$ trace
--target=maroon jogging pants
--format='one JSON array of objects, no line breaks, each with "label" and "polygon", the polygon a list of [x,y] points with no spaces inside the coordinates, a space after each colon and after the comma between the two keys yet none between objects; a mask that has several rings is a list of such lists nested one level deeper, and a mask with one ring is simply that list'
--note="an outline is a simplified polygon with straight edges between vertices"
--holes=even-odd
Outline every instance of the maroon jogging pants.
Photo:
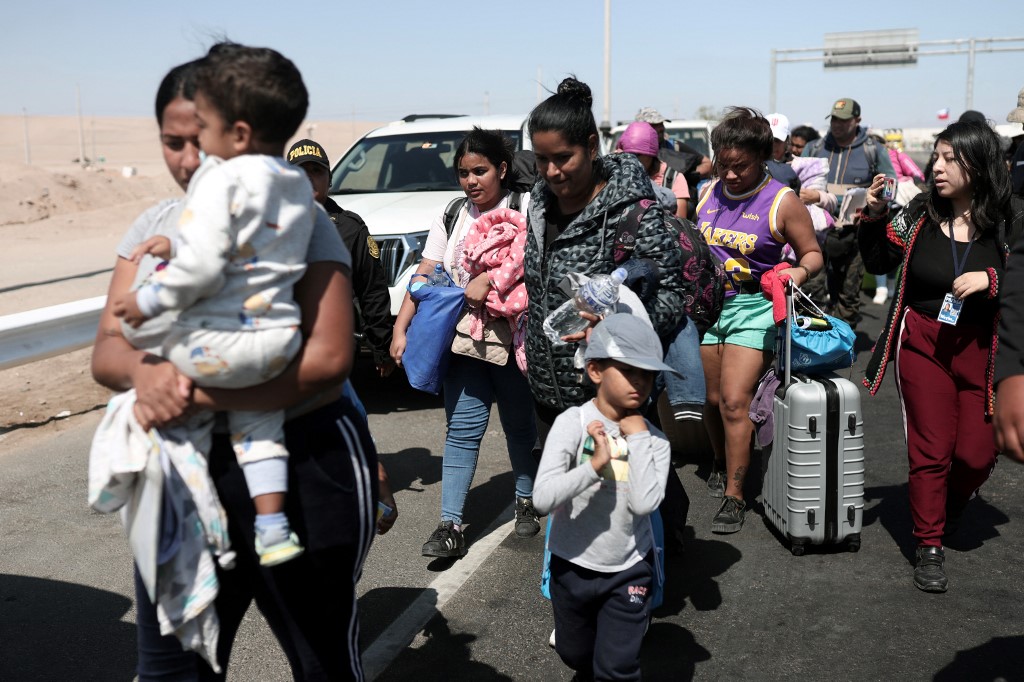
[{"label": "maroon jogging pants", "polygon": [[972,495],[987,479],[995,464],[997,453],[991,419],[985,416],[985,373],[991,339],[991,330],[964,324],[950,326],[908,308],[903,321],[896,353],[896,377],[902,405],[909,460],[909,495],[915,535],[920,545],[941,546],[947,510],[961,511]]}]

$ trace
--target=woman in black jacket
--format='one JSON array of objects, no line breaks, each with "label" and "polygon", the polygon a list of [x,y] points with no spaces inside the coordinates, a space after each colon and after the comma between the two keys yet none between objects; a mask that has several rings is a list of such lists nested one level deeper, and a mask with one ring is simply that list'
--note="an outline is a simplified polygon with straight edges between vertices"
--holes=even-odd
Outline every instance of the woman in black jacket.
[{"label": "woman in black jacket", "polygon": [[[581,404],[593,396],[592,388],[582,382],[583,370],[573,365],[577,343],[552,344],[543,333],[542,321],[572,295],[565,287],[568,276],[610,274],[621,261],[614,256],[619,228],[628,210],[642,200],[656,201],[654,190],[648,175],[635,156],[624,154],[599,156],[599,134],[591,111],[592,95],[588,86],[569,76],[559,86],[557,91],[532,111],[528,126],[540,180],[532,190],[529,212],[529,229],[525,257],[525,275],[529,304],[526,350],[529,379],[534,398],[542,440],[554,418],[568,407]],[[663,339],[670,338],[682,318],[686,285],[682,276],[682,255],[677,234],[670,229],[661,210],[646,211],[636,231],[632,260],[646,260],[654,290],[643,304],[656,332]],[[569,341],[582,340],[582,333]]]},{"label": "woman in black jacket", "polygon": [[994,406],[992,384],[1001,283],[1009,250],[1024,226],[1024,205],[1011,198],[1009,176],[1000,156],[998,136],[985,124],[958,121],[938,135],[935,146],[934,185],[889,221],[887,205],[880,199],[884,178],[878,174],[868,191],[867,206],[858,235],[861,252],[868,271],[880,275],[901,264],[900,278],[885,327],[869,364],[865,384],[873,394],[879,389],[888,360],[895,360],[897,385],[903,408],[909,459],[909,491],[915,538],[918,542],[913,583],[926,592],[944,592],[947,587],[942,539],[952,534],[971,496],[988,479],[997,458],[991,418]]}]

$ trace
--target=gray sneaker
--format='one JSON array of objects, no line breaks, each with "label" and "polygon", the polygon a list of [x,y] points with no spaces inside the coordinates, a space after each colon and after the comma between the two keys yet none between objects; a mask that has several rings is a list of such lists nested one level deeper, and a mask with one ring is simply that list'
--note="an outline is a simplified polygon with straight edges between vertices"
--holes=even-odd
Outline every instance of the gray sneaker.
[{"label": "gray sneaker", "polygon": [[521,498],[517,497],[515,508],[515,530],[517,537],[526,538],[532,537],[538,534],[540,529],[540,522],[536,511],[530,498]]},{"label": "gray sneaker", "polygon": [[707,480],[707,484],[710,496],[714,498],[723,498],[726,486],[725,481],[725,473],[717,468],[717,464],[715,464]]},{"label": "gray sneaker", "polygon": [[726,496],[718,512],[713,519],[711,529],[713,533],[724,534],[734,533],[740,530],[743,524],[745,513],[745,502],[738,498],[731,496]]}]

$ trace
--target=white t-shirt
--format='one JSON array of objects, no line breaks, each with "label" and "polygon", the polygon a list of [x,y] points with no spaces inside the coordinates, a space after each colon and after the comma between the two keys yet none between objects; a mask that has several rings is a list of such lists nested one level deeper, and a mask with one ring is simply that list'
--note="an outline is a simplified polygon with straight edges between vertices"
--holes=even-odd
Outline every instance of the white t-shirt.
[{"label": "white t-shirt", "polygon": [[[482,215],[477,206],[467,199],[456,220],[450,240],[444,224],[444,212],[438,215],[432,223],[422,254],[423,259],[441,262],[447,272],[458,286],[465,288],[471,279],[470,274],[461,267],[465,239],[471,226]],[[508,208],[511,193],[507,193],[494,208]],[[529,193],[524,193],[519,211],[526,214],[529,201]]]}]

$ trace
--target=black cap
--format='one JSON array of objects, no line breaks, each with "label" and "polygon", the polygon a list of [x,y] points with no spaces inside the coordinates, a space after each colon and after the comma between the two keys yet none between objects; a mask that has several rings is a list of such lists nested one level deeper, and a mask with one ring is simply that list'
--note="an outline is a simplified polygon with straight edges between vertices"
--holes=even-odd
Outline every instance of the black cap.
[{"label": "black cap", "polygon": [[321,164],[330,171],[330,166],[328,157],[322,146],[318,143],[310,139],[302,139],[293,144],[288,151],[286,155],[286,159],[290,164],[298,166],[311,162]]}]

